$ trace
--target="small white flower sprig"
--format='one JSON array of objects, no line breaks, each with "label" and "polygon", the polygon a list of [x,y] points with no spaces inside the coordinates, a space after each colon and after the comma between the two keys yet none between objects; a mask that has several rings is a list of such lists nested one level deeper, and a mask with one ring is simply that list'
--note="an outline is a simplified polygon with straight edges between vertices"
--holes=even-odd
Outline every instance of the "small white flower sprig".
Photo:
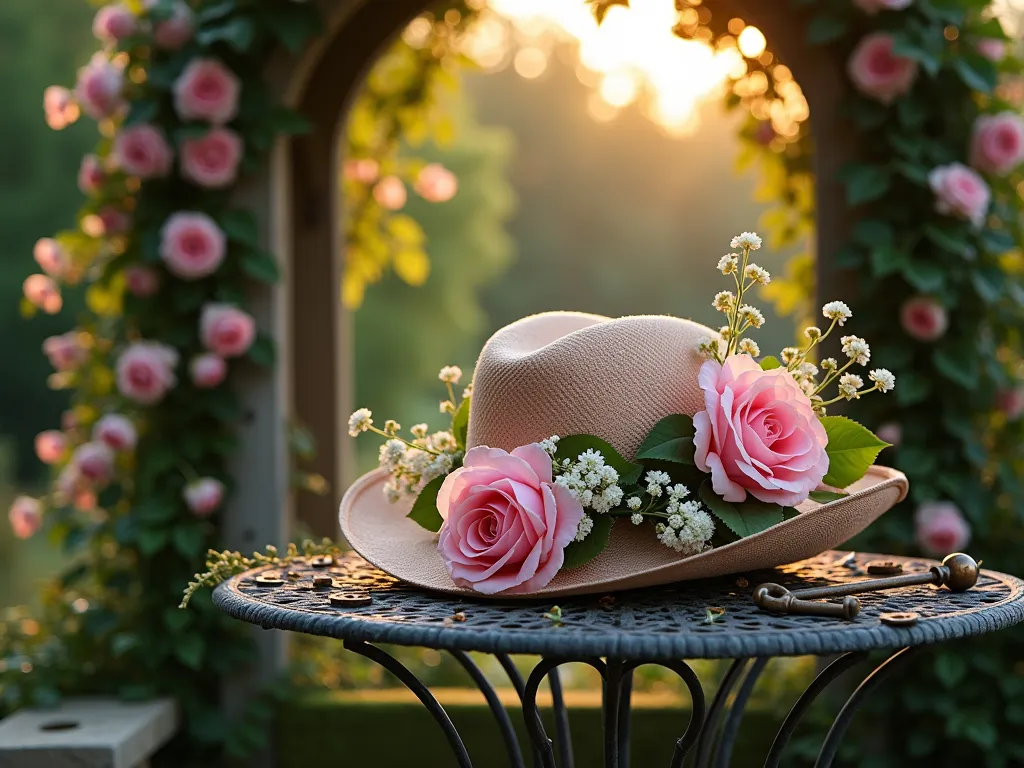
[{"label": "small white flower sprig", "polygon": [[[784,366],[808,395],[816,412],[823,416],[828,406],[843,400],[855,400],[870,392],[888,393],[895,388],[895,375],[885,368],[871,369],[867,375],[871,385],[866,387],[863,377],[848,370],[854,365],[866,366],[871,357],[870,347],[865,339],[851,335],[841,337],[841,350],[848,360],[842,363],[831,357],[823,359],[816,365],[813,361],[815,350],[839,327],[852,317],[852,312],[846,303],[837,300],[826,303],[822,308],[823,317],[831,322],[824,332],[816,325],[805,328],[803,334],[807,341],[804,347],[786,347],[781,351],[779,360],[769,357],[762,360],[762,367]],[[766,321],[761,311],[744,300],[754,287],[770,283],[771,275],[767,270],[750,261],[750,253],[761,248],[762,240],[756,233],[744,232],[732,239],[731,246],[741,252],[727,254],[718,261],[718,270],[724,275],[733,275],[736,291],[719,291],[712,303],[713,307],[726,315],[728,323],[719,330],[720,339],[710,338],[701,342],[699,348],[702,353],[720,363],[732,354],[746,354],[756,358],[762,354],[756,342],[743,336],[750,329],[760,329]],[[823,391],[833,383],[837,384],[838,395],[826,400]]]},{"label": "small white flower sprig", "polygon": [[387,471],[391,477],[384,487],[384,494],[389,501],[396,502],[405,497],[415,497],[434,479],[445,476],[461,464],[465,449],[465,429],[467,424],[472,385],[465,388],[461,398],[457,398],[454,388],[462,378],[462,370],[456,366],[445,366],[437,376],[446,385],[448,398],[440,402],[440,412],[452,416],[450,429],[431,433],[426,423],[415,424],[409,431],[412,438],[408,439],[399,434],[402,428],[397,421],[388,418],[382,430],[374,425],[372,413],[367,407],[356,410],[349,418],[349,435],[355,437],[364,432],[370,432],[388,438],[379,450],[379,465]]}]

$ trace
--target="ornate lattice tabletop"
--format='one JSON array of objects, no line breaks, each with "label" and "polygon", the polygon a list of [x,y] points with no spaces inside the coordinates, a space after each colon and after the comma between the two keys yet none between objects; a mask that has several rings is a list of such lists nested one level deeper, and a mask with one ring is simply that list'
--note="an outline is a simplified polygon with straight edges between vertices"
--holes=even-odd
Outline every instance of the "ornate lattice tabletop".
[{"label": "ornate lattice tabletop", "polygon": [[[335,561],[319,559],[291,563],[286,569],[260,568],[240,574],[216,588],[214,602],[232,616],[257,625],[343,639],[346,648],[371,658],[394,673],[421,699],[445,731],[460,766],[472,766],[459,735],[434,697],[402,664],[371,643],[391,643],[447,650],[465,667],[485,695],[501,729],[512,768],[525,765],[511,723],[494,690],[465,651],[494,653],[520,694],[537,765],[554,768],[557,749],[561,768],[573,765],[568,730],[557,673],[558,665],[578,660],[596,667],[604,679],[606,767],[628,768],[631,670],[653,662],[675,671],[687,685],[693,702],[690,724],[677,743],[671,766],[679,767],[692,747],[697,747],[697,765],[727,766],[743,709],[761,671],[772,656],[843,654],[826,666],[797,701],[780,730],[764,765],[778,766],[785,745],[808,707],[829,683],[877,649],[896,650],[860,684],[841,709],[821,749],[817,765],[830,766],[849,721],[868,693],[916,646],[998,630],[1024,620],[1024,581],[984,569],[975,588],[959,594],[929,585],[861,595],[862,613],[852,622],[825,617],[772,615],[755,608],[750,593],[758,583],[775,582],[792,589],[866,579],[868,562],[885,559],[901,564],[904,573],[928,570],[936,562],[856,553],[830,552],[780,569],[627,592],[560,599],[561,621],[552,616],[550,600],[477,600],[424,592],[401,583],[352,554]],[[699,682],[684,659],[730,658],[734,661],[708,707]],[[558,746],[546,737],[536,705],[537,690],[546,676],[551,684]],[[535,654],[543,657],[527,680],[523,680],[507,654]]]}]

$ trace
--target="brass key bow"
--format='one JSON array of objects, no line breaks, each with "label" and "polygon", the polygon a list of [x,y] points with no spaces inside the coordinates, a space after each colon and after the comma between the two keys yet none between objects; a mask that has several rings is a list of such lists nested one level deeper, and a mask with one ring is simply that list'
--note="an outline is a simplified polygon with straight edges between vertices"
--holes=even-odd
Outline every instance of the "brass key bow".
[{"label": "brass key bow", "polygon": [[[977,583],[980,571],[978,563],[968,555],[956,552],[944,558],[941,565],[931,567],[927,572],[801,589],[791,591],[779,584],[769,583],[760,585],[753,591],[753,600],[758,607],[770,613],[827,616],[852,620],[859,614],[860,603],[854,594],[892,589],[908,586],[932,584],[947,587],[950,591],[961,592],[970,589]],[[832,597],[844,597],[842,603],[816,602],[814,600]]]}]

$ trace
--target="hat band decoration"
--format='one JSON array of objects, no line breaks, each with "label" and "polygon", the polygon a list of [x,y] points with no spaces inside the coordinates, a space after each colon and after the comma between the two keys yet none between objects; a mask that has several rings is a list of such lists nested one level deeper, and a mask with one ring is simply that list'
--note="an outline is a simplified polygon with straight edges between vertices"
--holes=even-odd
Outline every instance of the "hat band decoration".
[{"label": "hat band decoration", "polygon": [[[447,430],[431,432],[426,424],[415,424],[404,437],[396,420],[375,427],[371,411],[362,407],[349,418],[349,434],[372,432],[386,439],[379,451],[380,470],[388,475],[382,491],[389,502],[414,499],[407,518],[436,535],[437,552],[454,585],[483,594],[529,595],[548,585],[560,571],[583,567],[607,549],[615,521],[649,528],[651,537],[683,559],[759,534],[802,513],[795,508],[809,499],[825,505],[848,497],[845,489],[863,478],[886,443],[851,418],[826,414],[830,405],[895,388],[895,376],[883,367],[868,371],[866,382],[852,367],[866,367],[872,355],[867,341],[854,335],[840,337],[843,361],[828,357],[815,362],[822,343],[853,316],[847,304],[832,300],[821,309],[828,328],[806,327],[802,346],[784,348],[778,356],[763,356],[748,332],[763,327],[764,315],[749,302],[753,289],[771,282],[769,273],[749,259],[762,240],[746,231],[731,240],[733,251],[720,258],[717,271],[733,280],[733,289],[718,292],[711,305],[726,316],[726,324],[698,344],[703,359],[695,375],[704,407],[694,413],[663,413],[630,459],[603,438],[592,434],[536,435],[536,441],[507,450],[468,441],[473,384],[455,394],[463,372],[456,365],[443,368],[438,375],[448,392],[439,409],[452,420]],[[825,390],[835,385],[838,392],[830,399]]]}]

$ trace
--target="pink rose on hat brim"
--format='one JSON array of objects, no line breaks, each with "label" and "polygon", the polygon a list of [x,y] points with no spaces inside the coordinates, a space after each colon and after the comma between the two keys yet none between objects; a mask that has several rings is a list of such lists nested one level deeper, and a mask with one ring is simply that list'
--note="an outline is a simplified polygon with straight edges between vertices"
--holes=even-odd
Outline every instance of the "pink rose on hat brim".
[{"label": "pink rose on hat brim", "polygon": [[186,280],[196,280],[214,273],[220,266],[226,255],[227,237],[214,220],[204,213],[192,212],[178,212],[169,217],[161,230],[160,254],[168,268],[174,275]]},{"label": "pink rose on hat brim", "polygon": [[939,557],[961,550],[967,546],[971,537],[971,528],[958,507],[951,502],[928,502],[917,508],[914,519],[916,540],[926,554]]},{"label": "pink rose on hat brim", "polygon": [[976,227],[980,227],[983,223],[989,207],[991,196],[989,186],[974,170],[960,163],[953,163],[935,168],[929,173],[929,183],[935,195],[935,207],[938,212],[970,221]]},{"label": "pink rose on hat brim", "polygon": [[239,357],[247,352],[254,342],[256,333],[255,322],[251,315],[231,305],[211,302],[203,307],[200,319],[200,337],[203,344],[209,351],[223,358]]},{"label": "pink rose on hat brim", "polygon": [[184,178],[204,188],[219,189],[230,185],[235,181],[243,153],[243,142],[238,134],[228,128],[215,128],[200,138],[188,139],[183,142],[181,148],[181,171]]},{"label": "pink rose on hat brim", "polygon": [[1024,118],[1015,113],[1007,111],[994,115],[982,115],[976,121],[972,133],[970,162],[973,167],[983,172],[999,175],[1006,175],[1017,167],[1024,159]]},{"label": "pink rose on hat brim", "polygon": [[453,582],[484,594],[533,592],[548,584],[564,563],[564,549],[573,539],[584,514],[581,503],[568,489],[553,482],[551,457],[538,445],[534,444],[508,451],[479,445],[466,453],[463,466],[446,477],[437,496],[437,508],[444,521],[439,534],[438,548]]},{"label": "pink rose on hat brim", "polygon": [[198,58],[188,64],[173,86],[174,103],[176,111],[182,120],[205,120],[215,125],[222,125],[231,121],[237,114],[241,86],[238,77],[218,60],[206,58]]},{"label": "pink rose on hat brim", "polygon": [[784,368],[764,371],[749,355],[733,355],[721,364],[713,360],[704,361],[699,372],[698,383],[704,393],[706,409],[694,415],[695,464],[702,472],[710,472],[714,492],[728,502],[743,502],[750,495],[763,502],[793,506],[802,502],[821,482],[828,470],[829,460],[826,450],[828,439],[807,395]]},{"label": "pink rose on hat brim", "polygon": [[863,94],[884,104],[888,104],[911,89],[917,74],[917,64],[913,60],[893,53],[894,39],[890,34],[877,32],[865,36],[858,44],[851,55],[847,68],[848,74],[855,87]]}]

